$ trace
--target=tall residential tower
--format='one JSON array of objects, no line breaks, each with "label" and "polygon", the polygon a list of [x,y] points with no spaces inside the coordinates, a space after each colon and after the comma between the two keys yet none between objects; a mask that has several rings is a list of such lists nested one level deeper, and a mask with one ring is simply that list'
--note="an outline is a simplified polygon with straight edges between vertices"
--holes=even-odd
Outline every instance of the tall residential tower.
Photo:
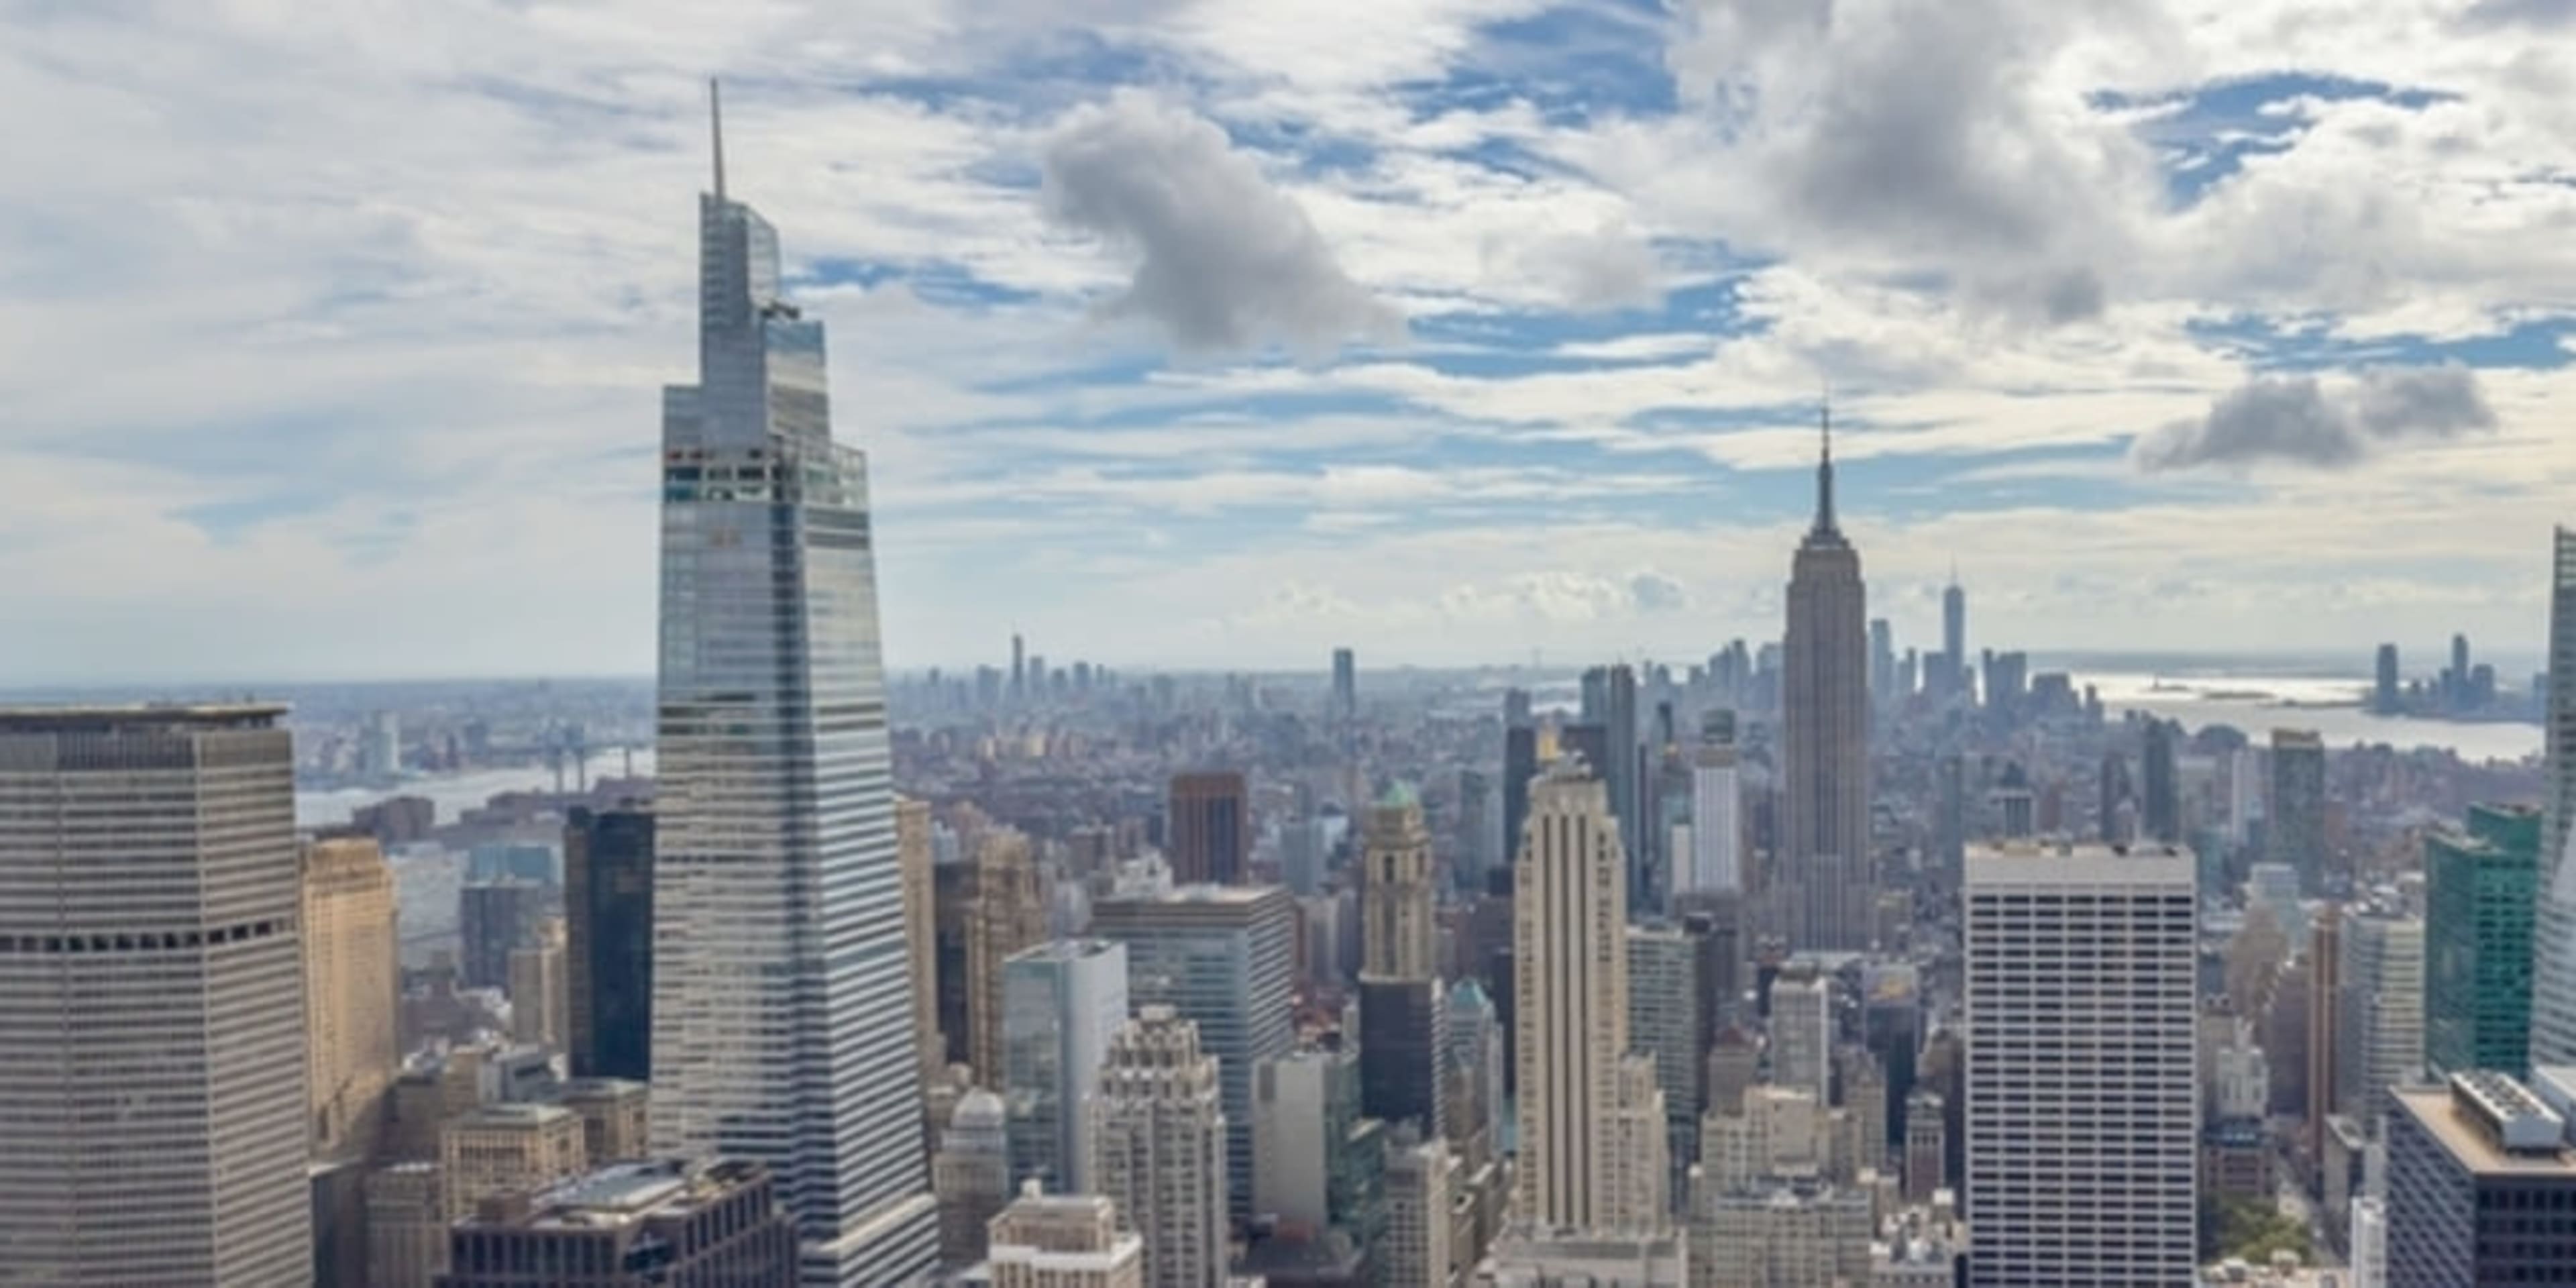
[{"label": "tall residential tower", "polygon": [[654,1138],[662,1152],[763,1163],[799,1228],[801,1277],[808,1286],[901,1284],[928,1270],[935,1253],[935,1208],[927,1186],[889,752],[865,455],[831,437],[822,326],[782,295],[777,233],[765,219],[725,193],[719,128],[714,190],[700,199],[700,382],[665,388],[652,1052]]}]

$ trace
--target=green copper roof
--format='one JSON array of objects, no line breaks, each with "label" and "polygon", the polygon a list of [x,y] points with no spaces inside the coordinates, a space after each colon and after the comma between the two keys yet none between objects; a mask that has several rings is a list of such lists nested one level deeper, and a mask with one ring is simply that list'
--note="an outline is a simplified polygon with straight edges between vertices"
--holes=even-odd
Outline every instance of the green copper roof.
[{"label": "green copper roof", "polygon": [[1378,803],[1383,807],[1414,807],[1419,805],[1419,797],[1415,790],[1408,784],[1398,781],[1390,784],[1383,793]]}]

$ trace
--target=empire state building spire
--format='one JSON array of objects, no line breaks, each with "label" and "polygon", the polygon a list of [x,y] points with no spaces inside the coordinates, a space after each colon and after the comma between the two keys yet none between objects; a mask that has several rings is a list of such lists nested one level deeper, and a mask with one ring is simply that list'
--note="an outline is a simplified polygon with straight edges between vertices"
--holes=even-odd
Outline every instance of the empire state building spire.
[{"label": "empire state building spire", "polygon": [[1820,421],[1822,448],[1817,480],[1818,498],[1813,533],[1820,536],[1839,536],[1835,518],[1833,484],[1833,466],[1831,452],[1830,404],[1820,404]]}]

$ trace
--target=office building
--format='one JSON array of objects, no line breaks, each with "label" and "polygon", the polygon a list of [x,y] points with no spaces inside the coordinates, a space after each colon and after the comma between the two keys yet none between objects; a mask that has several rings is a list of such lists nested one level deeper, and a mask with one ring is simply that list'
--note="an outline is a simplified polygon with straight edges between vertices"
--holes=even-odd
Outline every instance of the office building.
[{"label": "office building", "polygon": [[578,1078],[559,1085],[549,1101],[573,1112],[582,1119],[585,1158],[593,1166],[638,1160],[649,1156],[649,1089],[646,1083],[614,1078]]},{"label": "office building", "polygon": [[50,1288],[170,1283],[291,1284],[313,1277],[303,949],[298,930],[304,886],[294,829],[292,756],[280,706],[236,705],[0,709],[0,1273]]},{"label": "office building", "polygon": [[2328,1121],[2342,1103],[2337,1062],[2341,1039],[2338,1028],[2342,1015],[2342,909],[2329,902],[2318,909],[2303,957],[2287,974],[2293,979],[2305,978],[2301,1052],[2305,1073],[2300,1083],[2306,1157],[2312,1161],[2324,1159],[2329,1136]]},{"label": "office building", "polygon": [[559,1105],[495,1102],[452,1117],[441,1130],[441,1165],[447,1217],[451,1222],[471,1215],[482,1199],[520,1189],[550,1185],[583,1172],[588,1166],[583,1117]]},{"label": "office building", "polygon": [[654,815],[640,807],[597,811],[576,806],[567,817],[564,845],[568,1059],[573,1076],[647,1080],[651,1073],[653,970]]},{"label": "office building", "polygon": [[796,1227],[775,1201],[771,1179],[758,1164],[670,1159],[617,1163],[546,1187],[493,1196],[449,1232],[448,1268],[435,1282],[444,1288],[662,1288],[666,1285],[719,1285],[728,1288],[792,1288],[798,1281]]},{"label": "office building", "polygon": [[463,986],[508,991],[510,953],[534,942],[548,905],[549,892],[546,886],[515,876],[468,883],[459,888],[460,969]]},{"label": "office building", "polygon": [[1514,960],[1519,1083],[1518,1175],[1513,1224],[1524,1231],[1550,1238],[1569,1231],[1594,1236],[1661,1233],[1668,1228],[1665,1116],[1651,1061],[1631,1054],[1625,922],[1625,865],[1605,786],[1575,762],[1560,761],[1533,785],[1528,840],[1518,859]]},{"label": "office building", "polygon": [[799,1229],[801,1276],[807,1286],[895,1284],[927,1271],[936,1253],[935,1206],[927,1187],[903,920],[865,456],[830,433],[823,326],[784,297],[774,227],[725,193],[720,160],[713,191],[700,200],[700,381],[664,389],[652,1084],[656,1147],[672,1155],[763,1163]]},{"label": "office building", "polygon": [[1714,1036],[1700,990],[1708,976],[1704,958],[1711,944],[1705,935],[1692,935],[1676,924],[1629,925],[1626,932],[1630,1040],[1635,1051],[1652,1061],[1667,1120],[1668,1163],[1673,1175],[1668,1183],[1677,1194],[1688,1165],[1697,1158],[1698,1118],[1703,1109],[1704,1053]]},{"label": "office building", "polygon": [[[1506,725],[1501,788],[1502,811],[1501,856],[1499,870],[1508,876],[1513,858],[1523,843],[1522,833],[1528,810],[1529,784],[1539,771],[1537,748],[1538,730],[1530,724],[1525,710],[1521,719]],[[1526,694],[1514,689],[1522,698],[1521,706],[1526,707]]]},{"label": "office building", "polygon": [[925,1086],[946,1064],[946,1044],[939,1027],[931,809],[926,801],[899,797],[896,808],[897,853],[903,892],[903,916],[915,1039]]},{"label": "office building", "polygon": [[2534,1066],[2576,1062],[2576,865],[2565,860],[2566,838],[2576,814],[2576,529],[2554,529],[2544,738],[2545,792],[2541,847],[2541,899],[2537,917],[2532,1032],[2529,1063]]},{"label": "office building", "polygon": [[1176,884],[1237,884],[1247,879],[1251,839],[1251,821],[1248,790],[1244,775],[1233,770],[1179,773],[1171,779],[1166,819],[1165,851]]},{"label": "office building", "polygon": [[990,1229],[987,1271],[992,1288],[1146,1288],[1143,1240],[1137,1234],[1122,1231],[1114,1203],[1099,1194],[1045,1195],[1034,1181],[995,1219]]},{"label": "office building", "polygon": [[2337,1111],[2368,1124],[2376,1123],[2385,1109],[2384,1093],[2393,1087],[2414,1082],[2421,1076],[2424,1057],[2425,926],[2421,919],[2380,905],[2355,905],[2344,908],[2338,935],[2340,959],[2336,969],[2340,988],[2335,1029],[2334,1079],[2338,1096]]},{"label": "office building", "polygon": [[1200,1050],[1197,1027],[1168,1006],[1148,1004],[1113,1040],[1091,1115],[1090,1160],[1097,1191],[1111,1200],[1124,1229],[1142,1236],[1147,1288],[1224,1288],[1228,1253],[1229,1125],[1222,1104],[1216,1057]]},{"label": "office building", "polygon": [[1487,1258],[1478,1264],[1469,1282],[1476,1288],[1680,1288],[1705,1282],[1690,1278],[1687,1243],[1678,1233],[1640,1236],[1536,1235],[1516,1231],[1496,1241]]},{"label": "office building", "polygon": [[2576,1283],[2576,1149],[2570,1149],[2565,1120],[2521,1083],[2501,1073],[2480,1070],[2452,1074],[2446,1086],[2395,1091],[2387,1124],[2386,1265],[2388,1288],[2448,1288],[2455,1285]]},{"label": "office building", "polygon": [[1743,889],[1741,786],[1732,712],[1714,709],[1704,717],[1701,741],[1693,756],[1691,772],[1691,850],[1686,868],[1675,876],[1674,888],[1677,899],[1684,894],[1740,893]]},{"label": "office building", "polygon": [[2290,866],[2301,875],[2303,889],[2312,894],[2324,891],[2327,868],[2325,849],[2326,757],[2322,740],[2314,731],[2274,730],[2271,740],[2271,790],[2266,814],[2269,860]]},{"label": "office building", "polygon": [[1500,1154],[1504,1145],[1509,1104],[1505,1082],[1505,1053],[1510,1038],[1486,989],[1475,979],[1466,979],[1447,991],[1445,1007],[1448,1017],[1444,1046],[1444,1064],[1451,1074],[1448,1085],[1467,1094],[1448,1097],[1447,1139],[1463,1148],[1480,1136],[1488,1149]]},{"label": "office building", "polygon": [[2145,725],[2142,754],[2142,834],[2145,839],[2162,844],[2173,844],[2183,840],[2178,755],[2179,726],[2176,722],[2150,718]]},{"label": "office building", "polygon": [[1868,1193],[1811,1176],[1773,1178],[1753,1186],[1724,1190],[1711,1186],[1695,1197],[1688,1245],[1693,1283],[1713,1285],[1772,1285],[1818,1288],[1869,1283],[1872,1210]]},{"label": "office building", "polygon": [[373,1171],[364,1182],[367,1252],[366,1288],[435,1288],[437,1276],[447,1268],[450,1226],[442,1175],[436,1162],[410,1160]]},{"label": "office building", "polygon": [[2195,875],[2193,855],[2177,849],[2122,853],[2102,847],[1973,848],[1967,856],[1965,942],[1967,1003],[1967,1196],[1973,1244],[1970,1283],[1978,1288],[2058,1288],[2089,1284],[2190,1284],[2195,1272],[2195,1176],[2199,1102],[2195,1066]]},{"label": "office building", "polygon": [[1451,1179],[1456,1159],[1441,1138],[1423,1139],[1408,1123],[1390,1129],[1385,1144],[1384,1183],[1386,1206],[1385,1231],[1375,1254],[1381,1283],[1392,1285],[1421,1285],[1425,1288],[1449,1288],[1453,1280],[1456,1244]]},{"label": "office building", "polygon": [[1015,830],[995,827],[978,836],[972,859],[940,869],[935,920],[942,974],[955,974],[958,987],[945,989],[963,1011],[942,1018],[950,1062],[969,1065],[980,1083],[998,1084],[1001,1078],[1004,969],[1009,956],[1047,940],[1046,902],[1029,837]]},{"label": "office building", "polygon": [[2389,1288],[2387,1253],[2387,1220],[2385,1199],[2363,1194],[2351,1199],[2347,1248],[2350,1288]]},{"label": "office building", "polygon": [[1128,955],[1123,945],[1105,940],[1057,940],[1031,947],[1007,959],[1004,965],[1002,1087],[1012,1180],[1036,1180],[1052,1193],[1078,1193],[1091,1189],[1091,1179],[1083,1166],[1084,1106],[1095,1092],[1110,1041],[1128,1019]]},{"label": "office building", "polygon": [[1945,1106],[1942,1097],[1928,1090],[1917,1090],[1905,1100],[1902,1184],[1904,1199],[1910,1204],[1928,1203],[1945,1182],[1946,1155]]},{"label": "office building", "polygon": [[1787,624],[1783,649],[1781,753],[1785,783],[1778,861],[1783,885],[1791,891],[1789,941],[1800,951],[1857,949],[1869,946],[1869,911],[1875,903],[1876,886],[1871,841],[1864,585],[1858,553],[1836,525],[1829,429],[1817,479],[1817,506],[1813,522],[1794,558],[1787,596]]},{"label": "office building", "polygon": [[1340,1232],[1353,1247],[1367,1249],[1382,1240],[1386,1221],[1384,1192],[1385,1124],[1363,1112],[1359,1061],[1331,1034],[1264,1064],[1256,1073],[1255,1113],[1258,1160],[1253,1209],[1262,1216],[1312,1233]]},{"label": "office building", "polygon": [[2372,706],[2374,713],[2385,716],[2402,714],[2402,681],[2399,649],[2395,643],[2382,643],[2377,648],[2375,660],[2375,679]]},{"label": "office building", "polygon": [[2488,1068],[2520,1076],[2525,1071],[2530,1042],[2534,919],[2539,888],[2541,815],[2531,807],[2471,806],[2464,832],[2431,834],[2425,841],[2426,904],[2424,1009],[2426,1062],[2438,1074]]},{"label": "office building", "polygon": [[1334,719],[1345,728],[1356,722],[1357,706],[1355,656],[1352,648],[1340,647],[1333,650],[1331,658],[1331,687],[1330,712]]},{"label": "office building", "polygon": [[1227,1132],[1228,1197],[1237,1220],[1251,1217],[1255,1166],[1253,1111],[1253,1071],[1292,1048],[1294,903],[1282,888],[1194,885],[1160,897],[1106,899],[1094,906],[1093,934],[1124,945],[1128,955],[1130,1003],[1135,1006],[1164,1005],[1193,1025],[1192,1043],[1214,1057],[1223,1093],[1222,1106]]},{"label": "office building", "polygon": [[1359,978],[1360,1058],[1366,1114],[1389,1123],[1412,1121],[1427,1135],[1440,1135],[1445,1127],[1441,1059],[1448,1016],[1437,969],[1431,848],[1420,805],[1409,790],[1397,788],[1368,812],[1362,857],[1362,958]]},{"label": "office building", "polygon": [[532,941],[510,953],[508,987],[511,1004],[511,1032],[514,1042],[560,1052],[566,1048],[569,999],[565,919],[551,916],[541,919]]},{"label": "office building", "polygon": [[955,1270],[968,1267],[984,1259],[989,1223],[1005,1207],[1014,1191],[1010,1176],[1005,1109],[999,1097],[977,1088],[959,1098],[931,1164],[934,1194],[939,1207],[940,1264]]},{"label": "office building", "polygon": [[1592,771],[1604,781],[1628,867],[1625,882],[1633,913],[1652,905],[1647,902],[1656,885],[1643,802],[1640,763],[1641,732],[1638,721],[1636,675],[1632,667],[1623,664],[1589,669],[1581,678],[1581,712],[1583,723],[1601,728],[1603,735],[1599,759],[1592,761]]},{"label": "office building", "polygon": [[1803,962],[1783,970],[1771,983],[1769,1024],[1771,1083],[1811,1093],[1819,1104],[1831,1103],[1831,1055],[1834,1043],[1833,997],[1834,980]]},{"label": "office building", "polygon": [[376,841],[366,838],[336,837],[307,843],[302,850],[302,947],[308,1104],[313,1156],[318,1159],[369,1159],[378,1146],[401,1056],[396,1029],[400,976],[393,873]]}]

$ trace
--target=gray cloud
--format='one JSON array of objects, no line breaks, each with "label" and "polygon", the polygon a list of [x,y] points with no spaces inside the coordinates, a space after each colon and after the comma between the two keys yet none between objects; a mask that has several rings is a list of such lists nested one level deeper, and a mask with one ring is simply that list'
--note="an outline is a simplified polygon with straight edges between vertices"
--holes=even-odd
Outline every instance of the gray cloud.
[{"label": "gray cloud", "polygon": [[1656,572],[1645,572],[1632,577],[1629,587],[1631,601],[1637,611],[1644,613],[1656,613],[1677,610],[1687,605],[1687,594],[1680,582],[1670,576]]},{"label": "gray cloud", "polygon": [[2384,445],[2407,439],[2449,439],[2495,427],[2496,419],[2472,371],[2456,364],[2433,367],[2379,369],[2362,373],[2350,389],[2329,392],[2315,377],[2259,377],[2219,398],[2204,418],[2171,424],[2136,439],[2130,456],[2139,469],[2152,473],[2212,465],[2247,465],[2274,462],[2332,470],[2356,465]]},{"label": "gray cloud", "polygon": [[2058,325],[2099,315],[2109,295],[2104,267],[2116,262],[2125,228],[2118,193],[2153,174],[2152,158],[2117,126],[2094,127],[2045,98],[2040,69],[2081,32],[2064,9],[2123,25],[2129,5],[2063,6],[2052,0],[1901,0],[1832,4],[1801,0],[1699,0],[1667,62],[1683,92],[1735,121],[1729,128],[1749,142],[1764,190],[1776,194],[1778,239],[1935,273],[1954,282],[1971,301],[2036,322]]},{"label": "gray cloud", "polygon": [[1513,269],[1541,284],[1565,306],[1580,311],[1593,312],[1652,307],[1664,299],[1663,265],[1647,239],[1623,222],[1611,222],[1586,233],[1543,238],[1528,246],[1513,259]]},{"label": "gray cloud", "polygon": [[2464,11],[2462,17],[2470,26],[2481,27],[2527,26],[2549,28],[2576,23],[2576,0],[2479,0]]},{"label": "gray cloud", "polygon": [[1402,334],[1401,319],[1348,276],[1297,202],[1271,184],[1216,125],[1138,93],[1122,92],[1107,102],[1074,111],[1044,148],[1042,195],[1048,215],[1060,225],[1095,235],[1133,255],[1139,261],[1130,288],[1106,305],[1109,314],[1149,319],[1184,351],[1245,351],[1277,344],[1314,355],[1354,338],[1389,339]]}]

